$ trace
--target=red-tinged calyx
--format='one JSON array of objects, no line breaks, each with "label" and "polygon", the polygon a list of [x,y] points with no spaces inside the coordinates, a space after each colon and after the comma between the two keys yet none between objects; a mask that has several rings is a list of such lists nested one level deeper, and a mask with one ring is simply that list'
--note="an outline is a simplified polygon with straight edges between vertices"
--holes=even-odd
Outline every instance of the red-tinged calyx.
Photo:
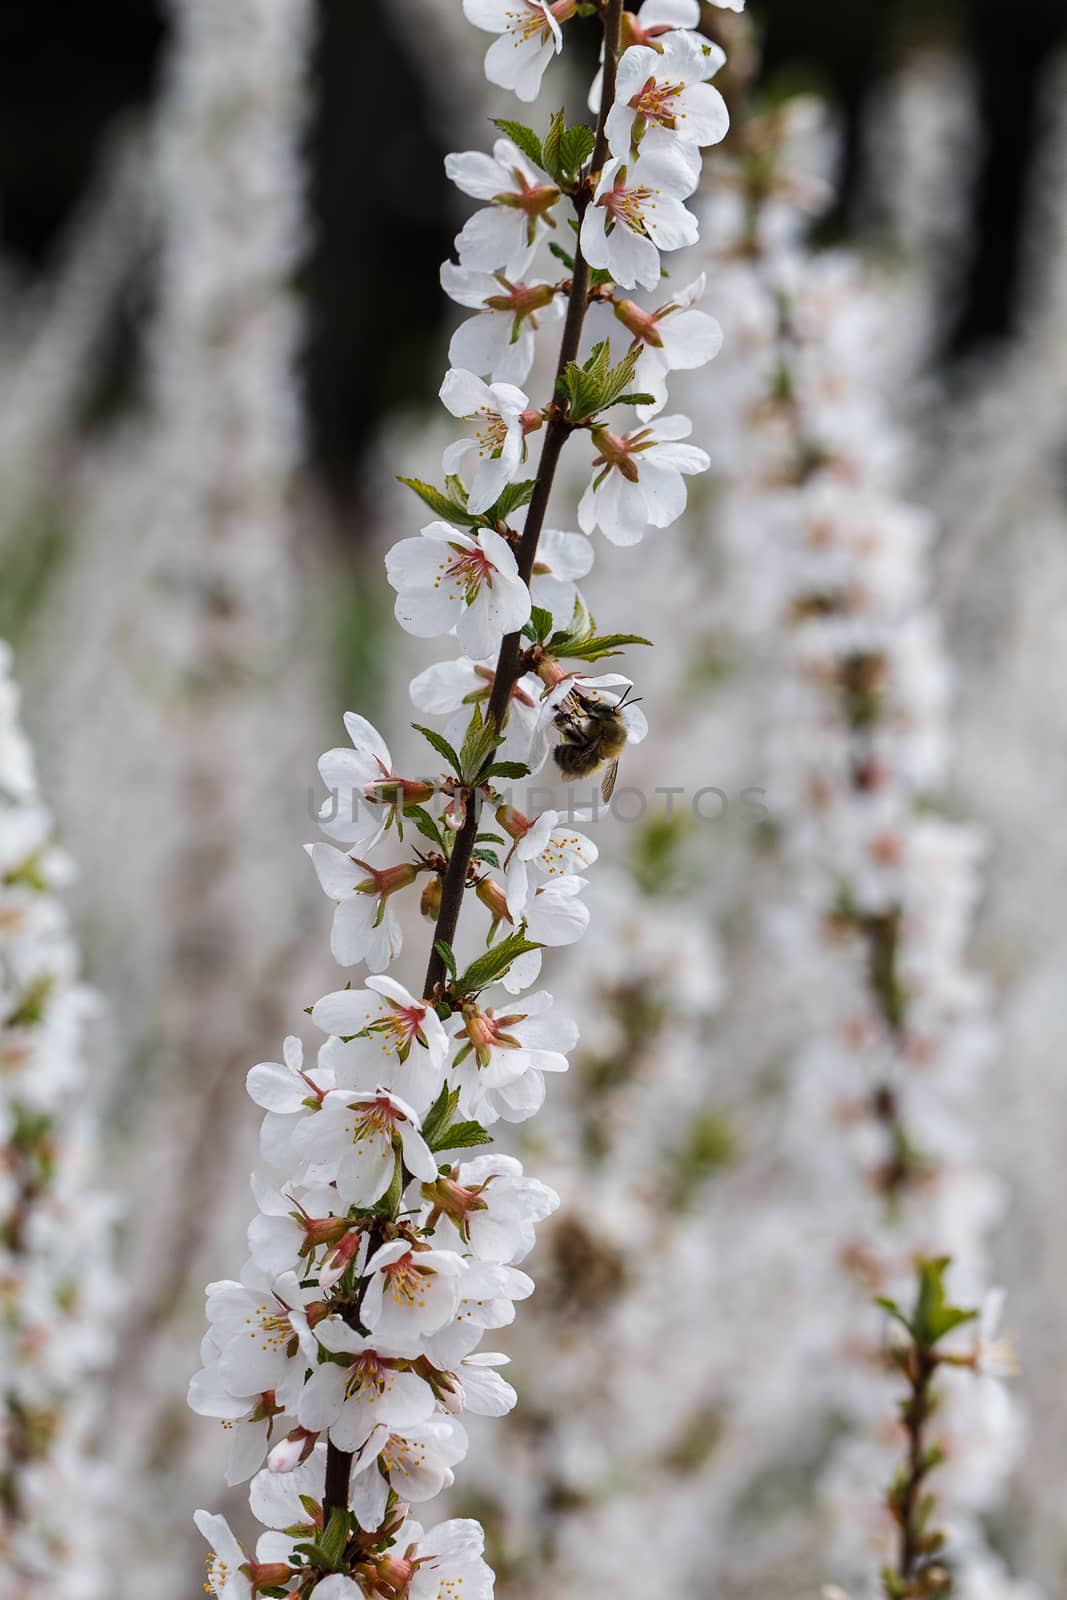
[{"label": "red-tinged calyx", "polygon": [[377,780],[365,786],[364,797],[371,803],[381,803],[404,807],[424,803],[432,798],[435,792],[435,786],[423,780],[409,780],[400,778],[395,775],[390,775],[380,780]]},{"label": "red-tinged calyx", "polygon": [[375,1565],[376,1586],[385,1594],[399,1596],[405,1592],[415,1570],[415,1562],[389,1552],[378,1559]]},{"label": "red-tinged calyx", "polygon": [[496,820],[503,830],[513,839],[517,841],[525,836],[533,826],[532,821],[514,807],[507,804],[502,804],[496,809],[495,816]]},{"label": "red-tinged calyx", "polygon": [[520,421],[522,425],[524,437],[539,430],[543,425],[544,420],[541,412],[533,408],[529,408],[520,414]]},{"label": "red-tinged calyx", "polygon": [[269,1421],[276,1416],[284,1414],[284,1407],[278,1404],[274,1390],[269,1390],[261,1393],[258,1398],[258,1402],[249,1415],[249,1420],[254,1422]]},{"label": "red-tinged calyx", "polygon": [[464,1030],[468,1043],[461,1048],[456,1057],[457,1065],[473,1050],[480,1068],[488,1066],[494,1048],[521,1048],[521,1042],[506,1031],[525,1019],[525,1014],[511,1014],[501,1017],[496,1016],[491,1007],[483,1011],[475,1001],[466,1001],[463,1006]]},{"label": "red-tinged calyx", "polygon": [[360,1246],[362,1235],[360,1230],[357,1228],[346,1231],[323,1261],[319,1276],[320,1286],[325,1290],[331,1289],[345,1274],[355,1259]]},{"label": "red-tinged calyx", "polygon": [[512,168],[516,189],[495,196],[493,203],[522,211],[533,224],[538,217],[547,215],[560,197],[560,190],[554,186],[540,183],[529,184],[519,168]]},{"label": "red-tinged calyx", "polygon": [[658,330],[660,313],[653,311],[645,311],[630,299],[615,302],[614,313],[617,319],[638,339],[644,344],[656,348],[662,348],[662,338]]},{"label": "red-tinged calyx", "polygon": [[513,284],[501,274],[494,274],[503,292],[489,297],[484,302],[488,308],[495,311],[511,313],[514,318],[516,337],[521,329],[523,321],[529,317],[532,327],[537,328],[536,313],[551,303],[557,291],[552,284],[527,285],[523,283]]},{"label": "red-tinged calyx", "polygon": [[313,1218],[304,1213],[293,1213],[304,1231],[304,1241],[299,1252],[302,1257],[312,1254],[324,1245],[333,1245],[343,1238],[348,1229],[349,1225],[346,1219],[332,1216],[321,1218]]},{"label": "red-tinged calyx", "polygon": [[239,1569],[251,1581],[253,1595],[282,1587],[299,1571],[285,1563],[262,1563],[250,1560]]},{"label": "red-tinged calyx", "polygon": [[368,876],[356,885],[356,893],[372,895],[383,901],[390,895],[408,887],[417,880],[418,870],[414,863],[404,863],[388,868],[378,869],[361,859],[352,857],[355,863],[366,871]]},{"label": "red-tinged calyx", "polygon": [[594,467],[603,468],[595,482],[600,483],[612,468],[617,469],[629,482],[637,482],[639,478],[638,464],[633,459],[634,452],[640,449],[646,437],[645,432],[619,437],[606,427],[599,427],[592,430],[593,441],[599,453],[592,463]]},{"label": "red-tinged calyx", "polygon": [[646,28],[641,26],[639,15],[629,11],[624,11],[621,20],[621,46],[623,50],[635,45],[646,45],[660,52],[662,48],[657,42],[658,38],[667,33],[673,31],[673,25],[666,23],[657,25],[653,24]]},{"label": "red-tinged calyx", "polygon": [[501,921],[513,922],[507,907],[505,890],[491,878],[485,877],[479,881],[476,891],[477,897],[490,910],[494,927]]},{"label": "red-tinged calyx", "polygon": [[467,1189],[457,1181],[455,1175],[459,1168],[453,1167],[451,1176],[441,1176],[434,1184],[424,1183],[421,1190],[423,1199],[430,1203],[432,1209],[426,1224],[427,1231],[432,1231],[442,1215],[448,1216],[466,1244],[470,1242],[469,1218],[473,1212],[488,1210],[488,1202],[482,1196],[487,1183]]}]

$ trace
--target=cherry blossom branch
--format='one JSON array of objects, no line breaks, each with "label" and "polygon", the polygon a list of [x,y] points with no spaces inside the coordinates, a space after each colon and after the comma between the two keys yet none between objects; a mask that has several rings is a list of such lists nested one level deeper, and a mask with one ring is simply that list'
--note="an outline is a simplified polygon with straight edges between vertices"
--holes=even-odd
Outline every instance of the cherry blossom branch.
[{"label": "cherry blossom branch", "polygon": [[[556,371],[554,391],[533,493],[516,557],[520,579],[529,586],[533,572],[537,551],[559,460],[573,426],[559,402],[561,380],[568,365],[577,358],[589,301],[589,267],[579,237],[575,250],[574,265]],[[473,797],[464,824],[457,835],[442,884],[442,898],[423,988],[423,998],[431,998],[446,974],[439,945],[452,945],[458,924],[477,832],[479,807]],[[606,122],[614,100],[624,0],[608,0],[602,15],[604,46],[604,76],[594,149],[589,172],[574,202],[580,221],[607,153]],[[502,727],[514,686],[522,674],[520,630],[507,634],[501,644],[486,715],[498,729]]]}]

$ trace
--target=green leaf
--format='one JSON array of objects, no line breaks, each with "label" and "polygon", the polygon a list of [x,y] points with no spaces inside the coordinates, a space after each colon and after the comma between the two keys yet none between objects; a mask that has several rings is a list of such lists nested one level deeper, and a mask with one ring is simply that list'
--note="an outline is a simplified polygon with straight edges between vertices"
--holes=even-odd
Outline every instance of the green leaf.
[{"label": "green leaf", "polygon": [[440,850],[445,851],[446,847],[439,826],[432,816],[422,806],[413,806],[405,809],[405,816],[413,821],[418,831],[431,842],[437,845]]},{"label": "green leaf", "polygon": [[471,1148],[492,1142],[492,1137],[477,1121],[464,1121],[444,1130],[435,1140],[425,1140],[432,1152],[437,1152],[446,1150]]},{"label": "green leaf", "polygon": [[500,869],[501,864],[498,855],[493,851],[480,846],[472,851],[472,859],[480,861],[495,868]]},{"label": "green leaf", "polygon": [[569,253],[559,244],[555,241],[549,241],[548,247],[551,253],[565,265],[569,271],[574,272],[575,263],[573,255]]},{"label": "green leaf", "polygon": [[562,108],[553,118],[542,145],[542,168],[559,183],[564,182],[564,174],[561,163],[561,144],[565,129],[565,118]]},{"label": "green leaf", "polygon": [[341,1570],[345,1550],[349,1536],[349,1515],[346,1509],[336,1505],[331,1511],[325,1533],[320,1542],[321,1547],[328,1558],[331,1570]]},{"label": "green leaf", "polygon": [[479,990],[503,976],[517,957],[529,951],[540,948],[538,944],[527,939],[523,933],[517,932],[510,935],[474,961],[452,986],[456,994],[463,995]]},{"label": "green leaf", "polygon": [[565,131],[560,141],[559,154],[560,165],[564,176],[571,180],[591,154],[595,144],[595,136],[592,129],[583,122]]},{"label": "green leaf", "polygon": [[483,775],[487,778],[497,776],[517,780],[529,775],[530,770],[527,764],[516,761],[493,762]]},{"label": "green leaf", "polygon": [[594,661],[619,654],[622,647],[630,645],[639,645],[651,647],[651,641],[641,636],[626,634],[613,634],[601,636],[589,634],[584,637],[564,636],[549,640],[549,648],[554,656],[589,661]]},{"label": "green leaf", "polygon": [[522,631],[525,636],[536,642],[543,642],[551,632],[553,624],[553,617],[551,612],[542,607],[532,606],[529,622]]},{"label": "green leaf", "polygon": [[475,704],[472,717],[467,729],[459,756],[461,780],[468,785],[472,785],[481,778],[485,765],[502,738],[492,721],[483,721],[479,705]]},{"label": "green leaf", "polygon": [[457,974],[457,964],[451,945],[442,939],[437,939],[434,943],[434,948],[451,978],[455,978]]},{"label": "green leaf", "polygon": [[494,125],[504,133],[535,166],[543,167],[543,161],[541,141],[533,130],[525,125],[507,118],[493,118]]},{"label": "green leaf", "polygon": [[460,1092],[458,1088],[450,1089],[446,1084],[441,1090],[435,1102],[423,1119],[421,1131],[426,1142],[433,1148],[432,1140],[441,1135],[451,1123],[460,1099]]},{"label": "green leaf", "polygon": [[434,730],[421,725],[411,723],[412,727],[423,735],[439,755],[446,760],[458,777],[462,777],[462,767],[460,758],[446,739],[440,734]]},{"label": "green leaf", "polygon": [[397,475],[398,481],[410,488],[440,517],[453,523],[471,526],[479,524],[483,519],[468,512],[464,504],[453,499],[432,485],[420,480]]},{"label": "green leaf", "polygon": [[645,392],[629,392],[618,395],[614,403],[616,404],[647,405],[655,403],[655,397]]},{"label": "green leaf", "polygon": [[529,479],[507,485],[495,504],[484,513],[479,520],[493,527],[497,523],[506,521],[511,512],[528,504],[532,497],[537,480]]}]

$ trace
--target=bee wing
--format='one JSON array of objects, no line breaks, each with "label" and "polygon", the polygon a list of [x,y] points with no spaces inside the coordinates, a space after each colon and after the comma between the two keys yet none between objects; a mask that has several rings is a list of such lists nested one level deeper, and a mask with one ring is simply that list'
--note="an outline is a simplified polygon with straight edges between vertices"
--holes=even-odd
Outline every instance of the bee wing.
[{"label": "bee wing", "polygon": [[601,795],[604,802],[609,802],[613,794],[617,778],[619,762],[616,758],[610,765],[601,785]]}]

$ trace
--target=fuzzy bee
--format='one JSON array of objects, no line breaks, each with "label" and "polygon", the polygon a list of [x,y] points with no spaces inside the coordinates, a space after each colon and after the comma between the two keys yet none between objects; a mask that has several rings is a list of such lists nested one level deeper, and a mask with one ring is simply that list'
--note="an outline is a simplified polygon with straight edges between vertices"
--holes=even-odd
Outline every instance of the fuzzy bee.
[{"label": "fuzzy bee", "polygon": [[616,781],[619,759],[629,737],[622,710],[638,702],[629,699],[629,687],[619,700],[610,702],[573,688],[555,712],[554,722],[561,736],[553,754],[564,781],[570,782],[593,774],[609,762],[608,769],[601,784],[601,795],[605,802],[610,800]]}]

